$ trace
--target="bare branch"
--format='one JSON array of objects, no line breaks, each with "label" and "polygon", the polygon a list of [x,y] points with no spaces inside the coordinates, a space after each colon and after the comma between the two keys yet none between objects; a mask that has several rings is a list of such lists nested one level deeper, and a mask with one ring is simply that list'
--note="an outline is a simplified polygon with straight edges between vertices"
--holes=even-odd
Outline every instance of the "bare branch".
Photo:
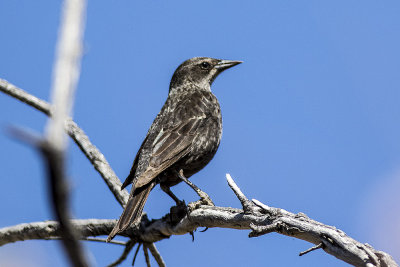
[{"label": "bare branch", "polygon": [[[80,240],[85,241],[90,241],[94,242],[107,243],[119,245],[126,246],[128,242],[117,241],[113,240],[112,242],[107,242],[106,239],[101,238],[87,237],[80,237]],[[59,240],[62,238],[58,237],[48,237],[50,238],[46,238],[46,240]]]},{"label": "bare branch", "polygon": [[129,197],[129,194],[127,190],[121,190],[122,183],[117,176],[104,156],[97,147],[92,144],[88,137],[84,132],[75,122],[71,120],[67,120],[66,124],[67,132],[72,138],[81,150],[89,160],[92,164],[96,170],[101,176],[121,206],[125,206]]},{"label": "bare branch", "polygon": [[129,241],[127,242],[125,242],[113,240],[109,242],[108,243],[106,239],[100,238],[87,237],[85,238],[81,238],[81,240],[86,241],[90,241],[103,243],[107,243],[119,245],[125,246],[128,245]]},{"label": "bare branch", "polygon": [[[105,182],[118,201],[123,206],[126,204],[129,194],[126,190],[121,190],[121,186],[122,184],[110,166],[103,154],[99,151],[97,147],[92,144],[88,137],[84,132],[72,119],[68,118],[65,123],[65,130],[74,141],[89,160],[97,171],[98,171]],[[1,91],[33,107],[49,116],[53,113],[51,105],[47,102],[40,99],[13,85],[4,80],[0,79],[0,91]]]},{"label": "bare branch", "polygon": [[86,1],[76,0],[65,0],[63,4],[62,16],[58,41],[57,42],[57,52],[53,75],[53,81],[51,94],[52,104],[56,107],[53,111],[52,117],[47,126],[47,135],[48,141],[54,145],[56,149],[61,151],[66,148],[66,142],[63,128],[65,120],[70,116],[72,110],[74,95],[80,72],[80,66],[82,50],[83,36],[85,21],[86,5]]},{"label": "bare branch", "polygon": [[52,102],[54,106],[52,118],[48,120],[47,127],[46,141],[42,142],[39,148],[47,164],[49,188],[52,201],[51,201],[53,212],[59,222],[61,239],[65,250],[72,265],[79,267],[89,266],[82,244],[77,240],[75,231],[70,222],[70,216],[66,177],[65,157],[67,145],[64,130],[64,124],[72,110],[74,95],[80,71],[81,52],[86,6],[86,1],[74,0],[65,0],[63,9],[59,36],[57,44],[57,53],[53,75],[53,84],[51,93],[52,97]]},{"label": "bare branch", "polygon": [[132,263],[132,266],[134,266],[138,253],[142,244],[143,243],[139,243],[139,244],[135,252]]},{"label": "bare branch", "polygon": [[[45,221],[43,222],[39,222],[27,223],[19,224],[14,226],[6,227],[0,229],[0,246],[18,241],[48,239],[60,238],[59,222],[53,221]],[[108,220],[88,219],[86,220],[71,220],[74,227],[79,236],[86,240],[87,237],[94,236],[107,235],[108,232],[110,232],[117,220]]]},{"label": "bare branch", "polygon": [[130,252],[133,248],[136,243],[131,241],[128,241],[122,254],[117,260],[109,265],[107,266],[110,267],[116,266],[120,264],[126,259]]},{"label": "bare branch", "polygon": [[[376,250],[367,244],[362,244],[351,238],[341,231],[331,226],[327,226],[303,216],[290,213],[290,217],[284,213],[275,218],[261,210],[255,210],[250,214],[238,209],[223,207],[202,206],[186,215],[177,225],[172,225],[168,222],[169,214],[160,219],[142,222],[141,229],[129,228],[119,235],[132,238],[136,242],[142,242],[153,243],[168,238],[172,235],[183,235],[193,231],[199,227],[241,229],[256,229],[252,226],[258,226],[257,230],[269,225],[282,225],[275,228],[276,232],[317,244],[324,240],[324,251],[348,263],[358,266],[365,266],[369,263],[373,266],[398,266],[389,254]],[[17,225],[0,229],[0,246],[17,241],[36,239],[47,239],[58,235],[58,225],[55,221],[43,222]],[[118,220],[92,220],[73,220],[73,225],[82,237],[108,235]],[[374,262],[370,257],[376,258]]]},{"label": "bare branch", "polygon": [[41,148],[41,150],[44,156],[44,160],[46,161],[49,181],[49,187],[52,200],[50,201],[55,215],[60,224],[60,234],[62,242],[71,262],[75,266],[88,266],[82,246],[77,240],[75,230],[70,222],[70,215],[68,201],[67,187],[65,177],[64,154],[55,148],[50,143],[44,142]]},{"label": "bare branch", "polygon": [[51,107],[49,103],[34,96],[19,88],[14,85],[3,79],[0,79],[0,91],[4,92],[4,93],[25,103],[42,112],[47,115],[50,115],[51,111],[50,112]]},{"label": "bare branch", "polygon": [[159,267],[165,267],[166,265],[161,255],[156,247],[154,243],[150,243],[149,242],[148,247],[150,251],[157,263],[158,263]]},{"label": "bare branch", "polygon": [[145,258],[146,264],[147,267],[151,267],[150,260],[148,252],[148,248],[147,243],[143,243],[143,250]]},{"label": "bare branch", "polygon": [[323,248],[323,243],[321,243],[317,245],[312,247],[311,248],[299,253],[299,256],[302,256],[308,253],[318,249]]},{"label": "bare branch", "polygon": [[43,138],[39,135],[28,129],[11,125],[7,130],[10,136],[15,139],[24,143],[30,145],[35,148],[39,148],[42,142],[43,142]]},{"label": "bare branch", "polygon": [[246,197],[241,191],[232,178],[231,175],[227,173],[226,176],[226,177],[228,184],[238,198],[242,205],[244,211],[247,212],[251,212],[252,207],[253,205]]}]

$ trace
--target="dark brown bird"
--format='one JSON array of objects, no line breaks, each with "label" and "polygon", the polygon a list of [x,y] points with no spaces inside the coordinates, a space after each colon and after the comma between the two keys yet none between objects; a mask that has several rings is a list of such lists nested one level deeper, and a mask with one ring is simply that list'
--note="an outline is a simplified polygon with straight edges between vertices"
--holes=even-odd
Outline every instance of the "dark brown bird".
[{"label": "dark brown bird", "polygon": [[133,184],[128,202],[119,220],[107,239],[109,241],[118,233],[124,230],[129,226],[140,221],[144,206],[150,192],[159,183],[161,188],[179,204],[180,200],[170,191],[170,187],[178,184],[181,180],[178,175],[179,171],[183,170],[184,176],[188,178],[206,166],[216,153],[220,142],[222,131],[222,119],[218,100],[211,91],[211,85],[214,80],[222,71],[241,63],[241,61],[222,60],[204,57],[196,57],[183,62],[176,70],[171,80],[168,97],[164,105],[151,126],[135,158],[129,175],[123,184],[122,189],[131,183]]}]

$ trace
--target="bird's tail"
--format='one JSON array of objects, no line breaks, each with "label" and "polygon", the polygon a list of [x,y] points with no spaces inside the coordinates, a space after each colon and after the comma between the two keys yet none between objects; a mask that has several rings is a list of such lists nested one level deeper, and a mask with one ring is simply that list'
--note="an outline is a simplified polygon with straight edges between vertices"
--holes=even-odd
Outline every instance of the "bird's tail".
[{"label": "bird's tail", "polygon": [[107,238],[107,242],[111,241],[115,235],[124,230],[132,224],[135,224],[140,221],[143,209],[148,197],[150,192],[155,185],[155,181],[146,185],[142,188],[138,188],[132,191],[129,197],[128,201],[122,214],[117,223]]}]

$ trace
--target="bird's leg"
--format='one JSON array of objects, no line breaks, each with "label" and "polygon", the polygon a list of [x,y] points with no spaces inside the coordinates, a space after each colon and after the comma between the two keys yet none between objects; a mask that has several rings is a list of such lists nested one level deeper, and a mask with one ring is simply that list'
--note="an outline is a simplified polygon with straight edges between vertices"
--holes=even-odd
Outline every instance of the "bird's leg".
[{"label": "bird's leg", "polygon": [[193,210],[201,206],[202,205],[215,206],[208,194],[204,192],[186,178],[183,173],[183,170],[181,169],[178,174],[178,177],[191,187],[195,192],[199,195],[200,199],[199,201],[189,203],[188,207],[189,207],[190,210]]},{"label": "bird's leg", "polygon": [[170,187],[162,184],[160,184],[161,189],[167,194],[175,201],[177,206],[183,205],[181,204],[185,202],[183,201],[182,201],[174,195],[172,191],[171,192]]},{"label": "bird's leg", "polygon": [[170,222],[174,225],[178,223],[184,216],[188,214],[188,209],[185,202],[186,201],[180,200],[174,195],[170,189],[170,187],[162,184],[160,184],[161,189],[166,193],[176,202],[176,206],[171,207],[170,210],[169,218]]}]

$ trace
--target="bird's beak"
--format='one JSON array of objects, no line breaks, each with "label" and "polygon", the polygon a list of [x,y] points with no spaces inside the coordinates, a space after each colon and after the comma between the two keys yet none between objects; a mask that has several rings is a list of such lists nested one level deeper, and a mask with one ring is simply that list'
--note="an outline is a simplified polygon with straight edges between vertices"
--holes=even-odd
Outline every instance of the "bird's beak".
[{"label": "bird's beak", "polygon": [[222,60],[214,67],[220,71],[222,71],[232,67],[241,63],[243,62],[241,61],[226,60]]}]

